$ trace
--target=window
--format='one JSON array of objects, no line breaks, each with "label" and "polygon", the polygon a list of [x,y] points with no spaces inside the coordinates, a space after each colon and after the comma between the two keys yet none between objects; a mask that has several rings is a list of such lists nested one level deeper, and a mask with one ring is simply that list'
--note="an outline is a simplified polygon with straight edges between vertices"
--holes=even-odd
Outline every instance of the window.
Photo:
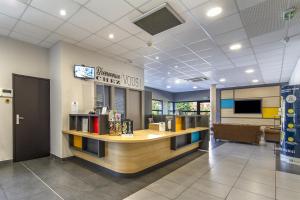
[{"label": "window", "polygon": [[170,115],[174,115],[175,113],[175,106],[174,108],[175,104],[175,103],[171,101],[169,101],[168,104],[168,114]]},{"label": "window", "polygon": [[200,114],[203,115],[209,115],[210,113],[210,102],[199,102],[200,106]]},{"label": "window", "polygon": [[152,114],[155,115],[162,115],[163,113],[163,101],[161,100],[152,99]]},{"label": "window", "polygon": [[194,115],[197,114],[197,102],[176,102],[175,105],[176,112],[178,112],[180,114],[190,115]]},{"label": "window", "polygon": [[125,98],[126,100],[126,90],[123,88],[117,88],[116,86],[115,91],[115,108],[118,113],[121,113],[123,119],[124,116],[125,118],[125,112],[126,102]]},{"label": "window", "polygon": [[102,85],[98,85],[97,83],[96,88],[96,96],[95,94],[96,98],[95,105],[96,109],[99,109],[103,107],[110,107],[110,86]]}]

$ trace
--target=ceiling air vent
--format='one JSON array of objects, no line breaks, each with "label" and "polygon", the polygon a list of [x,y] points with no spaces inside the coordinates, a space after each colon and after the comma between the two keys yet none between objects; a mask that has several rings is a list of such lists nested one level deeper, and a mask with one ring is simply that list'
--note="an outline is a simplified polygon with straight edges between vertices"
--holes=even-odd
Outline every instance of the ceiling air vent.
[{"label": "ceiling air vent", "polygon": [[184,21],[170,5],[166,3],[164,3],[158,7],[153,9],[136,19],[133,23],[135,24],[147,32],[152,35],[156,35],[157,34],[184,23]]},{"label": "ceiling air vent", "polygon": [[197,77],[189,79],[184,79],[187,81],[195,82],[199,82],[209,80],[207,77]]}]

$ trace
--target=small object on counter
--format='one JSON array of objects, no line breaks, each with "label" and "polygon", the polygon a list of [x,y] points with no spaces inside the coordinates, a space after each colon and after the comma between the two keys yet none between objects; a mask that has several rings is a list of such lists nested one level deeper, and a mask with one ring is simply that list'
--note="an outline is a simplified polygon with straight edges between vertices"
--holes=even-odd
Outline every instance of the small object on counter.
[{"label": "small object on counter", "polygon": [[150,123],[149,125],[149,129],[159,131],[165,131],[165,122],[160,122],[158,123]]},{"label": "small object on counter", "polygon": [[82,132],[88,132],[88,118],[83,118],[82,121]]},{"label": "small object on counter", "polygon": [[130,135],[133,134],[133,121],[128,119],[124,119],[126,120],[123,120],[122,125],[122,134],[126,135]]}]

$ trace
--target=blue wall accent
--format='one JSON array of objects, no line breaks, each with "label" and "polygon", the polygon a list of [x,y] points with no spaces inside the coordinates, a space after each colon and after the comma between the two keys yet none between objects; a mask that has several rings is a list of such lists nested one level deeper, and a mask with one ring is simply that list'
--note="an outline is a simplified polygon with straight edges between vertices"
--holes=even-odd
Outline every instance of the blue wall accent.
[{"label": "blue wall accent", "polygon": [[196,142],[200,140],[200,132],[192,132],[191,137],[191,141],[192,143]]},{"label": "blue wall accent", "polygon": [[233,99],[222,99],[221,102],[221,109],[226,108],[233,108],[234,107],[234,103]]}]

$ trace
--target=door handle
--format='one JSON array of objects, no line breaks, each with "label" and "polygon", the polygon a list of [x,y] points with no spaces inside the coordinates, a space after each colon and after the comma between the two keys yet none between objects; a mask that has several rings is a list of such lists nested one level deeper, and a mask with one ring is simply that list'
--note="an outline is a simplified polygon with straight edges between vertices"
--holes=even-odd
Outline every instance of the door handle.
[{"label": "door handle", "polygon": [[19,125],[20,124],[20,120],[24,120],[24,117],[20,116],[18,115],[20,114],[16,114],[16,124]]}]

